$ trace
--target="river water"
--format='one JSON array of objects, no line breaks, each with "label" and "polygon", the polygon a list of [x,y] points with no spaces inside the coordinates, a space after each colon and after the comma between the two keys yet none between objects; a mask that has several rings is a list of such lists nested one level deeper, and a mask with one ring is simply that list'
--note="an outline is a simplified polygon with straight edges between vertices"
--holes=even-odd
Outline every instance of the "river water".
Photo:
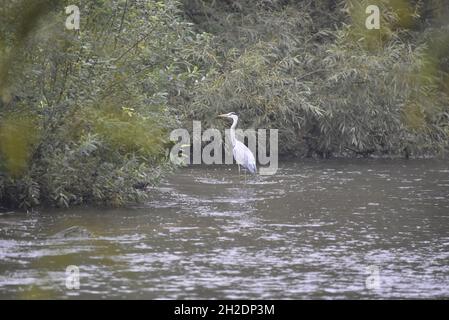
[{"label": "river water", "polygon": [[[82,208],[70,210],[43,210],[33,213],[4,212],[0,214],[0,299],[59,298],[232,299],[330,299],[449,298],[449,163],[445,161],[425,160],[415,161],[389,160],[332,160],[282,163],[276,176],[240,177],[236,168],[227,166],[183,168],[152,192],[152,200],[138,207],[123,209]],[[67,266],[75,266],[79,272],[79,289],[76,289],[76,273],[65,274]],[[70,234],[60,232],[72,227],[79,228]]]}]

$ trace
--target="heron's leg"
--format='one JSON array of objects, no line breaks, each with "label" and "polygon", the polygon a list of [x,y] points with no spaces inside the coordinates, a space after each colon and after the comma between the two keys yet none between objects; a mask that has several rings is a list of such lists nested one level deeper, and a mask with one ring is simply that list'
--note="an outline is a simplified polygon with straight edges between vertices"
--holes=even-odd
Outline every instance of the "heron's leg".
[{"label": "heron's leg", "polygon": [[238,168],[239,176],[240,178],[240,165],[238,163]]},{"label": "heron's leg", "polygon": [[244,174],[245,180],[245,185],[247,182],[247,171],[245,170]]}]

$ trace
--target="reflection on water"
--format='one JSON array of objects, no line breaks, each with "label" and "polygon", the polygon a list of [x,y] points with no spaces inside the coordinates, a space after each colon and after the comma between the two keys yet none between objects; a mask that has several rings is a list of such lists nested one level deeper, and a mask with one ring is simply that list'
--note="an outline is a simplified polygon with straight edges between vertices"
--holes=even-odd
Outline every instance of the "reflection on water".
[{"label": "reflection on water", "polygon": [[[276,175],[245,179],[232,167],[195,167],[181,170],[155,191],[152,201],[139,207],[124,209],[79,209],[67,211],[55,210],[30,214],[0,213],[0,298],[150,298],[208,299],[260,298],[264,299],[337,298],[417,298],[449,297],[449,163],[440,161],[336,161],[284,163]],[[80,290],[68,290],[65,286],[65,268],[74,264],[80,268]],[[379,270],[378,286],[366,287],[373,266]],[[65,236],[61,231],[74,226],[78,226]]]}]

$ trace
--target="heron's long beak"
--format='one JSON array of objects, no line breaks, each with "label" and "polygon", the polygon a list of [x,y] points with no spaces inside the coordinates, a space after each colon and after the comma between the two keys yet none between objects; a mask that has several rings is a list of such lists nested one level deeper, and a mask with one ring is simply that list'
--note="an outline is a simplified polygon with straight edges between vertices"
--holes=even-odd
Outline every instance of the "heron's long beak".
[{"label": "heron's long beak", "polygon": [[227,114],[221,114],[216,117],[227,117]]}]

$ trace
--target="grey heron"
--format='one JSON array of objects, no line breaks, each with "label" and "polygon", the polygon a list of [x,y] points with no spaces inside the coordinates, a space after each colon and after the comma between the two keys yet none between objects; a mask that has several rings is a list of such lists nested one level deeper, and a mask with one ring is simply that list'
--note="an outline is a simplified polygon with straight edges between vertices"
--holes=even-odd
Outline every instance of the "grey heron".
[{"label": "grey heron", "polygon": [[257,172],[256,162],[254,156],[250,149],[244,145],[241,141],[237,140],[235,136],[235,129],[237,125],[238,120],[238,116],[233,112],[228,113],[219,115],[219,117],[228,118],[233,120],[230,130],[230,134],[233,153],[233,156],[237,163],[239,167],[240,172],[240,165],[242,166],[255,175]]}]

